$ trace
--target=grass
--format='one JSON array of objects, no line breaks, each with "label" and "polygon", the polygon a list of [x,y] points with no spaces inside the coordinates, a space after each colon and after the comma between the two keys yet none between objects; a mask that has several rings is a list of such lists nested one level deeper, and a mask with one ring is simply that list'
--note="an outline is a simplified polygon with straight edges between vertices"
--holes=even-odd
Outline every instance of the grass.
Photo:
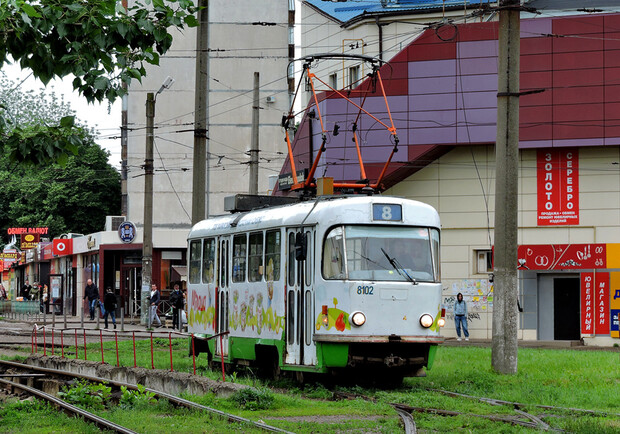
[{"label": "grass", "polygon": [[[519,349],[518,373],[514,375],[499,375],[491,369],[491,349],[472,346],[452,347],[439,347],[434,367],[425,377],[405,379],[403,386],[392,390],[369,389],[357,387],[327,386],[317,382],[301,386],[289,380],[266,383],[251,376],[240,374],[232,377],[238,382],[256,387],[257,392],[223,399],[212,394],[187,397],[199,403],[254,420],[262,420],[268,424],[299,433],[364,432],[402,432],[397,415],[389,404],[396,402],[411,406],[458,411],[465,414],[458,416],[441,416],[425,413],[413,413],[419,431],[456,431],[518,433],[532,429],[484,419],[472,415],[491,415],[516,416],[510,406],[495,406],[473,399],[451,397],[434,390],[439,389],[471,395],[529,404],[524,410],[540,417],[553,428],[576,432],[620,432],[620,402],[617,397],[620,386],[619,353],[607,351]],[[140,432],[203,432],[207,426],[215,432],[248,432],[248,426],[232,426],[202,413],[175,410],[162,402],[129,410],[113,407],[104,412],[106,417]],[[187,339],[173,340],[174,371],[192,372],[192,358],[188,354]],[[155,368],[170,370],[168,339],[154,339]],[[138,366],[151,367],[150,340],[135,342]],[[133,348],[131,342],[119,342],[122,366],[133,366]],[[333,390],[368,395],[376,401],[370,402],[360,398],[351,400],[334,400]],[[205,356],[196,358],[198,373],[221,380],[221,373],[207,370]],[[536,404],[601,411],[595,415],[566,410],[537,408]],[[101,361],[99,344],[87,346],[88,360]],[[107,363],[116,364],[116,357],[112,343],[104,343]],[[12,431],[1,425],[0,431]],[[83,347],[79,354],[83,359]]]}]

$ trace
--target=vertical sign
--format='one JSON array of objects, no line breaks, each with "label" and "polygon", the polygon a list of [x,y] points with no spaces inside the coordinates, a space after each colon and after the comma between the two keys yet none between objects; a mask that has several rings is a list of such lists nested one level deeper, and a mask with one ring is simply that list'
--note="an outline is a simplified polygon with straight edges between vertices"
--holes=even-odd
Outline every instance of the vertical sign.
[{"label": "vertical sign", "polygon": [[598,334],[608,335],[610,331],[609,322],[609,302],[610,298],[609,291],[610,275],[606,272],[601,273],[596,273],[596,285],[594,301],[595,299],[595,333]]},{"label": "vertical sign", "polygon": [[610,334],[612,338],[620,338],[620,272],[610,272],[610,315],[611,319],[610,328]]},{"label": "vertical sign", "polygon": [[578,166],[578,150],[574,148],[553,148],[555,149],[538,150],[537,155],[537,220],[539,226],[568,225],[579,225],[579,189]]},{"label": "vertical sign", "polygon": [[594,285],[594,273],[589,272],[587,273],[581,273],[581,334],[594,334],[594,301],[593,297]]}]

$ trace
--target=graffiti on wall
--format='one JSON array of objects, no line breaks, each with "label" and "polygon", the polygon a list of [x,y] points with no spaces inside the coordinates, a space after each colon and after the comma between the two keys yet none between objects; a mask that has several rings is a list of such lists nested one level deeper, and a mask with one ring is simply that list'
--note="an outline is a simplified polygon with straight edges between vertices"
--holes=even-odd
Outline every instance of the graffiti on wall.
[{"label": "graffiti on wall", "polygon": [[464,279],[450,282],[448,286],[443,288],[442,307],[446,309],[446,319],[454,319],[454,306],[458,293],[462,293],[464,301],[467,303],[468,311],[468,322],[481,319],[480,313],[489,311],[493,306],[493,284],[486,279]]}]

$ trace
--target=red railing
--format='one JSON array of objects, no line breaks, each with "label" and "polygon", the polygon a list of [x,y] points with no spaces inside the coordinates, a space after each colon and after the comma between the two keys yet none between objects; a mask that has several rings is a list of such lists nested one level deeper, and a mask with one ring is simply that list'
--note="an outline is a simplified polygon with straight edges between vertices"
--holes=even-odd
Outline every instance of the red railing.
[{"label": "red railing", "polygon": [[[51,346],[51,356],[55,355],[55,340],[56,332],[60,331],[61,358],[65,359],[64,344],[64,333],[69,330],[74,330],[75,344],[75,359],[79,358],[78,329],[59,329],[48,326],[43,326],[39,327],[35,325],[31,335],[31,354],[37,354],[39,345],[38,338],[38,331],[42,329],[43,335],[43,355],[47,357],[47,347]],[[199,339],[208,340],[214,338],[219,338],[221,347],[222,337],[230,332],[226,332],[218,334],[205,339],[196,337],[192,334],[176,332],[149,332],[149,335],[144,337],[149,339],[151,356],[151,369],[155,369],[154,356],[154,334],[163,336],[168,335],[168,342],[170,361],[170,372],[174,371],[173,358],[173,334],[179,337],[189,338],[191,343],[193,374],[196,375],[196,366],[195,339]],[[118,342],[120,334],[116,331],[99,330],[99,345],[101,357],[101,363],[105,365],[104,334],[113,334],[114,340],[114,349],[116,357],[116,366],[120,367],[120,360]],[[131,339],[133,352],[133,367],[137,367],[136,346],[136,331],[130,332],[120,332],[121,338]],[[82,329],[84,360],[87,360],[87,329]],[[222,376],[223,381],[225,382],[224,360],[223,354],[221,358]],[[48,341],[46,334],[47,330],[51,330],[51,344]],[[94,329],[92,335],[92,338],[96,336]]]}]

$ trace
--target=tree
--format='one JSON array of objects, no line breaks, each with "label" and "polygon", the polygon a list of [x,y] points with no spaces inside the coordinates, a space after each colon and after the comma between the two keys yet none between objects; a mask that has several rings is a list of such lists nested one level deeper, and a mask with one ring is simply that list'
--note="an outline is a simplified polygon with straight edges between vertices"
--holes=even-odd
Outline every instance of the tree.
[{"label": "tree", "polygon": [[[172,40],[168,28],[196,27],[195,8],[191,0],[145,0],[146,5],[138,1],[125,9],[118,0],[42,0],[35,2],[20,0],[0,0],[0,68],[11,59],[46,84],[52,79],[74,74],[73,87],[90,102],[115,99],[123,94],[123,83],[129,83],[131,79],[141,80],[146,74],[145,63],[158,65],[160,56],[170,48]],[[5,103],[0,99],[0,145],[12,162],[39,165],[58,161],[64,163],[70,154],[76,155],[80,134],[75,135],[69,119],[63,118],[55,125],[43,125],[38,129],[23,131],[5,114]]]},{"label": "tree", "polygon": [[9,154],[0,154],[0,182],[3,187],[0,191],[0,228],[15,227],[49,227],[51,237],[68,232],[89,233],[103,230],[106,215],[117,215],[120,210],[120,174],[107,162],[109,154],[94,142],[93,130],[74,122],[73,112],[68,104],[56,100],[54,95],[48,97],[44,93],[20,92],[15,83],[0,76],[0,100],[5,101],[7,115],[11,120],[13,126],[26,134],[33,130],[42,130],[42,126],[61,122],[70,125],[71,135],[75,137],[75,154],[68,155],[62,165],[57,163],[43,166],[20,164],[12,160]]}]

